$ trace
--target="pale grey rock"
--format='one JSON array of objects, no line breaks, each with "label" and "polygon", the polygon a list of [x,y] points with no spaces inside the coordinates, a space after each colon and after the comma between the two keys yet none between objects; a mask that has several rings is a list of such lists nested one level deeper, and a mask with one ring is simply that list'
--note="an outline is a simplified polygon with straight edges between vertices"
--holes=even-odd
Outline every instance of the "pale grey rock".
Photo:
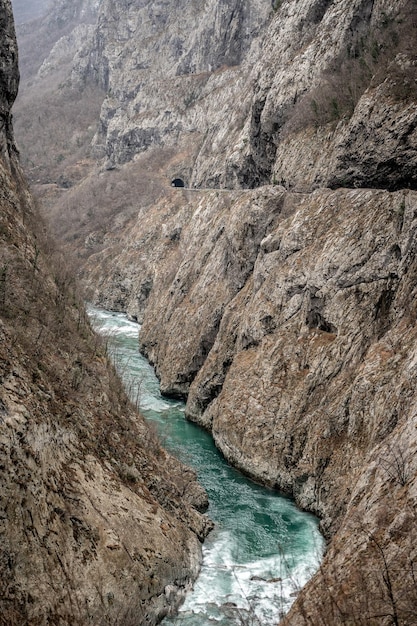
[{"label": "pale grey rock", "polygon": [[[89,48],[94,30],[93,25],[87,24],[79,24],[67,35],[60,38],[53,47],[48,56],[43,62],[37,74],[41,79],[50,74],[58,70],[63,65],[69,62],[74,63],[79,73],[80,61],[85,55],[84,49]],[[71,73],[74,75],[74,71]]]},{"label": "pale grey rock", "polygon": [[[359,99],[352,115],[336,124],[321,122],[318,129],[310,121],[301,131],[293,124],[294,110],[299,119],[308,114],[310,100],[347,51],[381,33],[388,24],[400,22],[400,10],[407,14],[405,2],[393,8],[386,0],[337,3],[322,1],[282,2],[275,13],[268,2],[208,3],[203,6],[140,2],[121,7],[108,0],[98,7],[98,21],[93,40],[84,46],[81,63],[74,63],[72,78],[74,83],[93,78],[108,92],[101,113],[99,129],[94,140],[94,152],[108,170],[133,160],[141,153],[155,147],[174,146],[187,152],[187,141],[192,140],[195,148],[186,156],[187,181],[194,187],[252,187],[274,181],[299,190],[309,190],[323,186],[376,186],[390,189],[414,185],[415,158],[411,133],[414,126],[414,107],[400,100],[394,106],[398,120],[395,128],[389,125],[393,118],[392,91],[394,82],[413,80],[414,73],[406,70],[413,62],[409,53],[392,60],[390,76]],[[374,156],[361,152],[364,144],[374,145]],[[395,181],[398,168],[404,168],[403,181]],[[299,102],[305,102],[303,114]]]},{"label": "pale grey rock", "polygon": [[[197,105],[198,101],[217,96],[219,79],[227,68],[237,68],[242,62],[270,12],[269,2],[258,0],[246,0],[242,3],[230,0],[221,4],[210,2],[201,5],[197,3],[151,3],[137,1],[122,7],[109,0],[103,3],[100,11],[95,43],[91,54],[90,75],[94,76],[109,93],[102,109],[100,131],[95,140],[99,154],[105,154],[108,168],[131,160],[138,153],[152,146],[177,142],[183,134],[196,133],[203,134],[210,126],[210,119],[204,119],[208,104]],[[235,82],[235,72],[229,72],[221,84],[227,95],[231,83]]]},{"label": "pale grey rock", "polygon": [[[358,0],[334,3],[323,0],[282,1],[275,11],[267,0],[217,3],[132,2],[126,3],[104,0],[97,2],[57,0],[45,26],[48,32],[62,22],[61,51],[73,40],[74,60],[66,82],[78,88],[93,79],[106,91],[92,152],[106,170],[136,160],[145,151],[172,147],[182,154],[187,183],[193,187],[251,188],[274,182],[302,192],[325,186],[402,188],[416,186],[413,129],[415,125],[415,67],[411,44],[401,43],[409,37],[403,23],[415,20],[414,9],[401,0],[394,6],[387,0]],[[91,36],[81,42],[76,30],[79,23],[92,25]],[[361,84],[359,63],[367,67],[368,78]],[[340,110],[334,119],[327,120],[332,106]],[[312,116],[312,103],[317,107],[317,117]],[[411,94],[408,100],[400,95],[408,90]],[[400,168],[404,172],[401,180],[396,176]],[[369,153],[363,151],[363,145],[369,145]],[[338,79],[343,69],[347,76]],[[52,58],[45,63],[51,69]]]},{"label": "pale grey rock", "polygon": [[[205,186],[209,180],[211,186],[252,187],[274,181],[301,191],[326,186],[359,186],[393,188],[415,186],[415,157],[411,133],[415,125],[415,92],[409,103],[400,97],[394,105],[392,93],[403,83],[413,86],[416,72],[407,70],[414,63],[411,51],[392,61],[388,77],[375,76],[373,82],[381,85],[366,92],[356,106],[352,117],[342,118],[338,124],[319,122],[319,129],[313,120],[306,124],[302,119],[311,117],[311,99],[319,98],[318,109],[329,107],[332,99],[343,102],[345,86],[336,81],[333,89],[323,89],[339,59],[347,57],[347,51],[374,33],[376,42],[391,21],[400,24],[408,15],[408,4],[403,2],[393,7],[391,2],[362,0],[347,3],[313,2],[309,0],[302,2],[283,2],[263,33],[261,53],[251,57],[244,69],[249,70],[248,89],[242,92],[245,114],[242,125],[239,109],[232,114],[226,137],[215,129],[210,132],[203,145],[201,158],[197,161],[193,176],[194,185]],[[360,88],[357,75],[350,73],[344,79],[352,92]],[[298,131],[294,126],[294,114],[298,111],[300,125],[308,127]],[[395,182],[399,170],[405,166],[403,179]],[[372,157],[362,147],[373,146]],[[368,71],[378,74],[378,64]],[[397,36],[403,39],[407,30]],[[398,122],[391,123],[398,116]]]}]

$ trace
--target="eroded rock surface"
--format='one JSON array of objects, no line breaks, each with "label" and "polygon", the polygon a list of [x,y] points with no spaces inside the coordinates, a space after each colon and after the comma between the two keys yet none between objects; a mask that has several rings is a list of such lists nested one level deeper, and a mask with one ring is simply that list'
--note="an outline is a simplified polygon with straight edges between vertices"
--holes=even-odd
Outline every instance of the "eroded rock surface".
[{"label": "eroded rock surface", "polygon": [[0,157],[0,464],[0,621],[9,626],[20,624],[155,624],[176,607],[198,573],[201,555],[200,545],[210,528],[210,521],[200,512],[207,500],[193,473],[167,454],[130,403],[98,337],[92,332],[71,272],[44,233],[44,228],[25,184],[16,156],[11,129],[10,107],[16,94],[18,79],[16,48],[10,2],[0,1],[0,104],[2,153]]},{"label": "eroded rock surface", "polygon": [[[161,256],[141,333],[141,344],[155,365],[165,392],[188,395],[187,416],[210,430],[225,458],[257,480],[291,493],[302,507],[319,514],[325,534],[335,537],[322,571],[304,605],[331,620],[341,619],[334,605],[356,617],[367,600],[374,607],[391,607],[386,584],[378,600],[378,575],[386,556],[396,599],[403,593],[409,606],[401,608],[403,620],[416,598],[412,575],[415,555],[409,544],[416,507],[415,364],[415,245],[417,193],[408,191],[390,192],[374,190],[320,190],[310,194],[290,194],[279,188],[264,188],[228,198],[228,207],[220,212],[212,191],[196,207],[183,228],[176,255]],[[405,525],[410,529],[392,539],[391,529]],[[320,608],[314,598],[319,587],[324,605]],[[171,267],[176,258],[176,273]]]},{"label": "eroded rock surface", "polygon": [[[64,83],[77,89],[93,81],[105,91],[98,128],[92,143],[95,157],[100,158],[107,169],[122,165],[151,148],[175,146],[184,156],[176,174],[184,176],[188,184],[199,187],[252,187],[276,181],[291,189],[308,190],[324,186],[381,187],[391,189],[415,186],[415,80],[417,72],[414,51],[417,11],[414,1],[358,0],[336,3],[323,0],[282,1],[273,5],[264,0],[194,3],[163,3],[78,0],[75,4],[60,0],[40,28],[47,44],[37,53],[41,79],[48,72],[62,82],[63,67],[67,75]],[[22,44],[25,51],[28,35],[22,30]],[[57,51],[62,58],[67,50],[67,59],[57,64]]]},{"label": "eroded rock surface", "polygon": [[[144,314],[140,346],[155,365],[165,393],[187,397],[187,416],[210,430],[227,459],[255,479],[293,494],[299,505],[320,515],[323,529],[332,540],[321,574],[307,588],[290,617],[302,624],[306,610],[334,623],[341,618],[335,607],[357,617],[368,602],[374,612],[391,609],[387,585],[380,593],[377,572],[383,571],[385,557],[396,597],[404,593],[403,619],[416,599],[412,575],[415,556],[409,544],[415,517],[415,330],[414,326],[416,193],[406,190],[393,193],[381,190],[318,190],[311,194],[295,194],[274,185],[244,192],[175,190],[140,215],[124,244],[119,267],[130,267],[134,298],[127,296],[125,305],[133,314]],[[100,285],[111,298],[118,292],[112,277]],[[392,541],[395,528],[403,528]]]}]

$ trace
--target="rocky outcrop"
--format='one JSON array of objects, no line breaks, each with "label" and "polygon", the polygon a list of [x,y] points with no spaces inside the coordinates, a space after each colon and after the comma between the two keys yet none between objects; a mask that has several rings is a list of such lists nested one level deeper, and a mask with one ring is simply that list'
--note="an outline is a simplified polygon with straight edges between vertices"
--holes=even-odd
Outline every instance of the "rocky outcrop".
[{"label": "rocky outcrop", "polygon": [[[203,5],[166,2],[153,3],[141,2],[122,4],[107,0],[101,6],[90,63],[85,75],[95,77],[108,94],[101,110],[100,125],[94,141],[95,153],[105,159],[105,167],[110,168],[130,161],[139,153],[155,146],[180,145],[180,150],[191,141],[198,146],[212,119],[210,112],[215,100],[224,109],[240,77],[239,66],[247,55],[270,11],[268,3],[258,0],[239,2],[228,0],[221,4],[210,2]],[[195,146],[184,158],[188,181],[195,154]]]},{"label": "rocky outcrop", "polygon": [[[68,148],[56,132],[57,121],[51,110],[70,110],[74,97],[80,100],[81,117],[60,116],[68,137],[76,136],[72,151],[83,145],[85,157],[91,142],[91,154],[108,170],[136,160],[144,152],[174,148],[180,157],[174,171],[165,171],[167,176],[180,176],[192,187],[252,188],[273,182],[302,192],[322,187],[379,187],[391,190],[415,187],[415,80],[417,71],[413,52],[417,19],[416,5],[402,0],[394,6],[387,0],[358,0],[336,4],[322,0],[284,1],[271,5],[264,1],[207,3],[203,6],[131,2],[125,5],[114,0],[69,2],[60,0],[47,18],[35,30],[43,42],[36,46],[28,26],[20,28],[23,73],[30,86],[31,103],[42,93],[38,107],[50,110],[41,125],[32,119],[30,106],[18,105],[19,116],[18,133],[25,145],[29,167],[35,180],[55,182],[75,164],[66,160]],[[47,127],[52,139],[49,177],[40,176],[35,156],[44,153],[38,144]],[[45,97],[54,82],[60,85],[51,102]],[[97,97],[93,116],[83,119]]]},{"label": "rocky outcrop", "polygon": [[[305,191],[324,186],[377,187],[392,189],[416,186],[414,144],[416,67],[413,48],[417,16],[415,3],[361,0],[336,4],[322,0],[274,3],[274,8],[262,1],[208,3],[200,7],[170,3],[131,2],[126,5],[109,0],[100,3],[80,2],[69,5],[63,0],[47,22],[49,31],[58,21],[64,25],[55,34],[61,54],[70,45],[74,58],[70,81],[75,85],[93,80],[106,92],[93,145],[95,157],[102,158],[105,167],[112,168],[128,162],[149,148],[174,146],[183,154],[182,172],[188,182],[197,187],[249,188],[275,181],[287,187]],[[85,20],[90,16],[91,36],[80,38],[74,25]],[[55,50],[45,67],[53,67]]]},{"label": "rocky outcrop", "polygon": [[198,573],[201,553],[200,544],[210,528],[210,521],[198,511],[208,502],[193,473],[167,454],[128,400],[97,336],[92,332],[72,274],[47,237],[21,175],[10,131],[10,106],[16,92],[18,79],[10,2],[0,1],[1,114],[4,121],[2,137],[8,155],[0,155],[1,220],[0,241],[0,464],[2,475],[0,494],[0,621],[5,624],[118,624],[137,623],[156,624],[175,607]]},{"label": "rocky outcrop", "polygon": [[[367,604],[369,613],[392,609],[393,601],[404,621],[417,593],[413,582],[414,552],[409,551],[416,506],[415,405],[415,271],[416,193],[407,191],[392,193],[374,190],[320,190],[312,194],[291,194],[276,186],[243,193],[233,192],[224,199],[221,212],[216,192],[205,193],[193,210],[183,208],[164,225],[171,244],[158,247],[159,259],[141,333],[141,347],[154,363],[165,393],[187,396],[187,416],[211,431],[218,447],[232,464],[259,481],[291,493],[302,507],[319,514],[325,534],[334,538],[320,574],[287,623],[304,623],[303,606],[334,625],[344,613],[357,617]],[[394,601],[385,583],[380,590],[379,572],[391,575]],[[177,240],[168,234],[181,232]]]},{"label": "rocky outcrop", "polygon": [[[246,89],[242,90],[242,100],[229,119],[227,133],[213,125],[205,139],[193,173],[193,183],[198,186],[255,187],[272,181],[300,191],[326,186],[377,187],[392,189],[416,186],[414,171],[415,86],[416,68],[413,50],[416,28],[416,8],[414,3],[401,2],[394,5],[384,0],[359,0],[343,3],[306,0],[301,2],[280,2],[277,11],[263,32],[261,53],[251,57],[251,67]],[[242,121],[242,109],[246,112]]]},{"label": "rocky outcrop", "polygon": [[[413,284],[408,271],[413,262],[414,216],[415,194],[404,192],[393,194],[377,191],[317,191],[313,195],[289,194],[277,186],[249,192],[225,194],[227,206],[220,212],[216,192],[205,193],[194,211],[184,208],[164,226],[171,245],[158,249],[159,271],[154,275],[141,336],[142,347],[156,365],[163,389],[168,393],[188,395],[188,416],[213,430],[218,444],[235,463],[261,480],[287,488],[296,483],[300,501],[307,505],[317,488],[302,480],[303,468],[295,481],[294,466],[302,459],[308,429],[314,441],[322,438],[307,425],[313,416],[311,407],[325,407],[332,420],[329,433],[321,421],[319,429],[325,439],[349,430],[352,435],[364,427],[352,417],[351,396],[357,385],[357,368],[363,368],[368,352],[374,360],[374,347],[387,340],[387,333],[410,317],[408,300],[412,300]],[[284,429],[304,442],[297,454],[290,441],[278,434],[286,419],[293,425]],[[288,468],[279,475],[270,463],[275,448],[277,459],[288,458]],[[263,432],[256,454],[255,436],[248,435],[248,428]],[[323,517],[327,505],[316,495],[317,510]],[[396,421],[385,416],[388,431]],[[307,424],[302,423],[300,407],[306,412]],[[168,234],[181,231],[177,241]],[[376,442],[384,432],[372,434]]]},{"label": "rocky outcrop", "polygon": [[[202,191],[174,190],[139,216],[116,267],[130,267],[131,281],[123,304],[134,314],[147,303],[141,333],[141,347],[155,365],[164,392],[187,398],[187,416],[210,430],[227,459],[255,479],[292,494],[300,505],[320,515],[323,529],[332,540],[321,571],[304,592],[287,622],[305,624],[305,615],[315,615],[326,624],[339,623],[344,612],[355,619],[366,610],[371,614],[391,611],[395,602],[403,621],[416,601],[412,574],[416,555],[409,549],[415,522],[415,404],[414,357],[416,336],[414,327],[416,194],[410,191],[354,190],[318,190],[312,194],[289,193],[281,187],[274,186],[245,191]],[[111,297],[112,277],[98,287]],[[393,596],[384,581],[388,574]],[[138,298],[129,298],[129,288]]]}]

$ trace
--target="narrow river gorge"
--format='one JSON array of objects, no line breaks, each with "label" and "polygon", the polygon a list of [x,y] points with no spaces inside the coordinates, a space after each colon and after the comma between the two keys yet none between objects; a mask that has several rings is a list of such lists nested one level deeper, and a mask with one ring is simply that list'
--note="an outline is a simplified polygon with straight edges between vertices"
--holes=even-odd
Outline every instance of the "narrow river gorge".
[{"label": "narrow river gorge", "polygon": [[200,575],[177,617],[164,619],[163,626],[208,626],[213,623],[222,626],[247,625],[256,626],[273,625],[288,611],[299,590],[318,568],[324,548],[324,541],[319,532],[316,518],[297,509],[291,500],[252,482],[228,465],[215,447],[210,435],[184,418],[184,404],[161,396],[158,381],[151,366],[139,353],[137,339],[139,326],[124,315],[89,307],[89,313],[96,330],[110,337],[109,350],[131,396],[149,422],[154,424],[165,447],[196,471],[200,482],[207,491],[210,503],[208,514],[215,523],[215,527],[203,546],[203,565]]}]

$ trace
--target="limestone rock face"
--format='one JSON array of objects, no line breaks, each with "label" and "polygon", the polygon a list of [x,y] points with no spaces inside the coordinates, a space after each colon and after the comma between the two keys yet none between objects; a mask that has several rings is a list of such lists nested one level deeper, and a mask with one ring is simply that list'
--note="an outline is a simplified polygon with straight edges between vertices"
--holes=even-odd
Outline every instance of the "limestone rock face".
[{"label": "limestone rock face", "polygon": [[99,131],[95,139],[96,153],[106,158],[106,168],[131,161],[136,154],[156,145],[171,145],[185,140],[190,133],[194,134],[194,141],[200,142],[200,137],[209,126],[211,119],[203,119],[211,109],[207,102],[219,97],[224,100],[229,97],[239,74],[238,69],[268,16],[270,8],[265,0],[228,0],[220,4],[211,0],[207,3],[162,1],[157,3],[138,0],[129,3],[106,0],[101,4],[94,45],[91,52],[91,62],[86,75],[95,76],[108,94],[102,106]]},{"label": "limestone rock face", "polygon": [[275,4],[275,10],[264,0],[231,1],[221,3],[123,2],[113,0],[73,7],[60,0],[58,15],[74,20],[76,7],[82,16],[87,9],[98,16],[92,35],[74,45],[73,82],[96,80],[107,93],[102,106],[99,127],[93,142],[94,153],[109,169],[131,161],[140,153],[151,148],[176,145],[184,153],[182,169],[188,183],[198,187],[253,187],[274,181],[301,191],[324,186],[381,187],[391,189],[416,186],[414,144],[416,67],[413,44],[417,22],[415,3],[361,0],[337,3],[320,0],[285,1]]},{"label": "limestone rock face", "polygon": [[[320,515],[324,532],[335,538],[321,574],[307,597],[307,605],[330,620],[335,601],[356,616],[368,599],[376,607],[378,582],[372,573],[386,554],[397,598],[403,588],[409,604],[416,600],[411,570],[416,554],[408,552],[409,533],[391,542],[389,528],[415,523],[416,491],[415,372],[415,243],[417,194],[409,191],[390,192],[375,190],[319,190],[311,194],[290,194],[277,186],[244,193],[232,192],[215,201],[216,192],[206,193],[182,224],[180,240],[163,254],[162,246],[141,332],[141,346],[156,366],[163,390],[174,395],[187,395],[187,416],[211,431],[218,447],[229,461],[255,479],[291,493],[301,506]],[[361,575],[369,580],[357,598],[345,589],[356,589]],[[389,593],[385,587],[379,607],[389,605]],[[326,605],[313,601],[319,588]],[[181,218],[180,213],[166,227],[168,233]]]},{"label": "limestone rock face", "polygon": [[[247,88],[242,91],[242,100],[229,121],[227,134],[213,127],[205,138],[193,175],[194,185],[203,186],[252,187],[274,181],[298,190],[309,190],[323,186],[361,186],[391,188],[416,185],[413,170],[415,159],[413,135],[415,124],[415,80],[416,68],[413,50],[416,28],[416,8],[414,3],[400,2],[395,5],[384,0],[358,0],[338,3],[313,0],[304,0],[296,3],[284,1],[264,29],[258,54],[254,53],[248,61]],[[397,174],[406,162],[411,165],[404,170],[400,181]],[[243,109],[246,115],[241,123]]]},{"label": "limestone rock face", "polygon": [[[100,0],[56,1],[49,16],[37,27],[46,44],[36,48],[27,27],[21,29],[24,76],[42,67],[41,76],[55,76],[56,82],[80,90],[94,82],[105,92],[93,141],[90,134],[81,140],[91,142],[92,153],[107,170],[130,162],[146,151],[174,147],[182,158],[173,174],[182,176],[191,187],[253,188],[261,184],[276,183],[302,192],[325,186],[378,187],[392,190],[416,186],[414,138],[417,65],[414,56],[417,11],[414,1],[399,0],[394,6],[389,0],[357,0],[334,3],[326,0],[284,1],[272,4],[265,0],[194,3]],[[27,59],[30,50],[37,61]]]},{"label": "limestone rock face", "polygon": [[[166,227],[167,234],[180,229],[179,241],[172,237],[164,253],[160,247],[158,272],[154,274],[141,335],[141,346],[155,364],[165,392],[188,394],[187,415],[212,429],[221,448],[248,472],[272,484],[293,485],[295,477],[290,470],[277,480],[276,471],[260,471],[263,465],[269,466],[275,447],[277,458],[298,457],[285,438],[278,441],[281,421],[292,421],[306,434],[309,420],[315,421],[310,407],[303,426],[300,410],[307,402],[333,416],[329,432],[320,427],[324,439],[348,430],[352,435],[364,427],[351,416],[350,398],[356,385],[357,367],[363,368],[367,353],[385,339],[390,327],[408,316],[405,292],[413,293],[408,274],[414,235],[414,193],[400,192],[394,194],[378,191],[317,191],[313,195],[287,194],[282,188],[268,187],[248,193],[225,192],[221,212],[215,192],[196,194],[204,197],[194,207],[182,208]],[[298,484],[299,494],[310,487]],[[256,446],[257,430],[263,433]],[[225,435],[233,433],[234,445]],[[247,445],[247,463],[242,459]],[[317,507],[324,515],[325,505]]]},{"label": "limestone rock face", "polygon": [[[323,530],[332,540],[321,572],[303,592],[287,623],[302,624],[307,611],[331,625],[342,619],[335,606],[357,617],[367,604],[372,611],[389,611],[391,602],[386,584],[382,592],[377,573],[387,567],[397,599],[404,596],[403,617],[416,600],[412,574],[416,555],[409,548],[414,536],[416,495],[415,378],[415,244],[417,195],[411,191],[325,189],[309,194],[292,193],[277,185],[246,191],[212,191],[173,190],[129,222],[123,250],[113,266],[120,282],[126,269],[122,306],[134,316],[143,318],[140,346],[154,364],[165,393],[187,398],[187,416],[209,430],[227,459],[255,479],[292,494],[301,506],[320,515]],[[96,298],[107,296],[109,305],[116,304],[121,289],[109,274],[97,285]],[[106,258],[106,252],[92,254],[85,271],[97,277]]]},{"label": "limestone rock face", "polygon": [[24,181],[12,142],[9,110],[16,91],[18,79],[10,2],[0,1],[0,80],[2,133],[6,154],[0,156],[0,470],[0,611],[2,623],[12,626],[19,624],[155,624],[176,607],[198,573],[201,556],[200,544],[212,525],[200,511],[208,504],[204,491],[196,482],[195,474],[165,452],[144,421],[129,402],[97,336],[92,332],[71,272],[47,237]]}]

